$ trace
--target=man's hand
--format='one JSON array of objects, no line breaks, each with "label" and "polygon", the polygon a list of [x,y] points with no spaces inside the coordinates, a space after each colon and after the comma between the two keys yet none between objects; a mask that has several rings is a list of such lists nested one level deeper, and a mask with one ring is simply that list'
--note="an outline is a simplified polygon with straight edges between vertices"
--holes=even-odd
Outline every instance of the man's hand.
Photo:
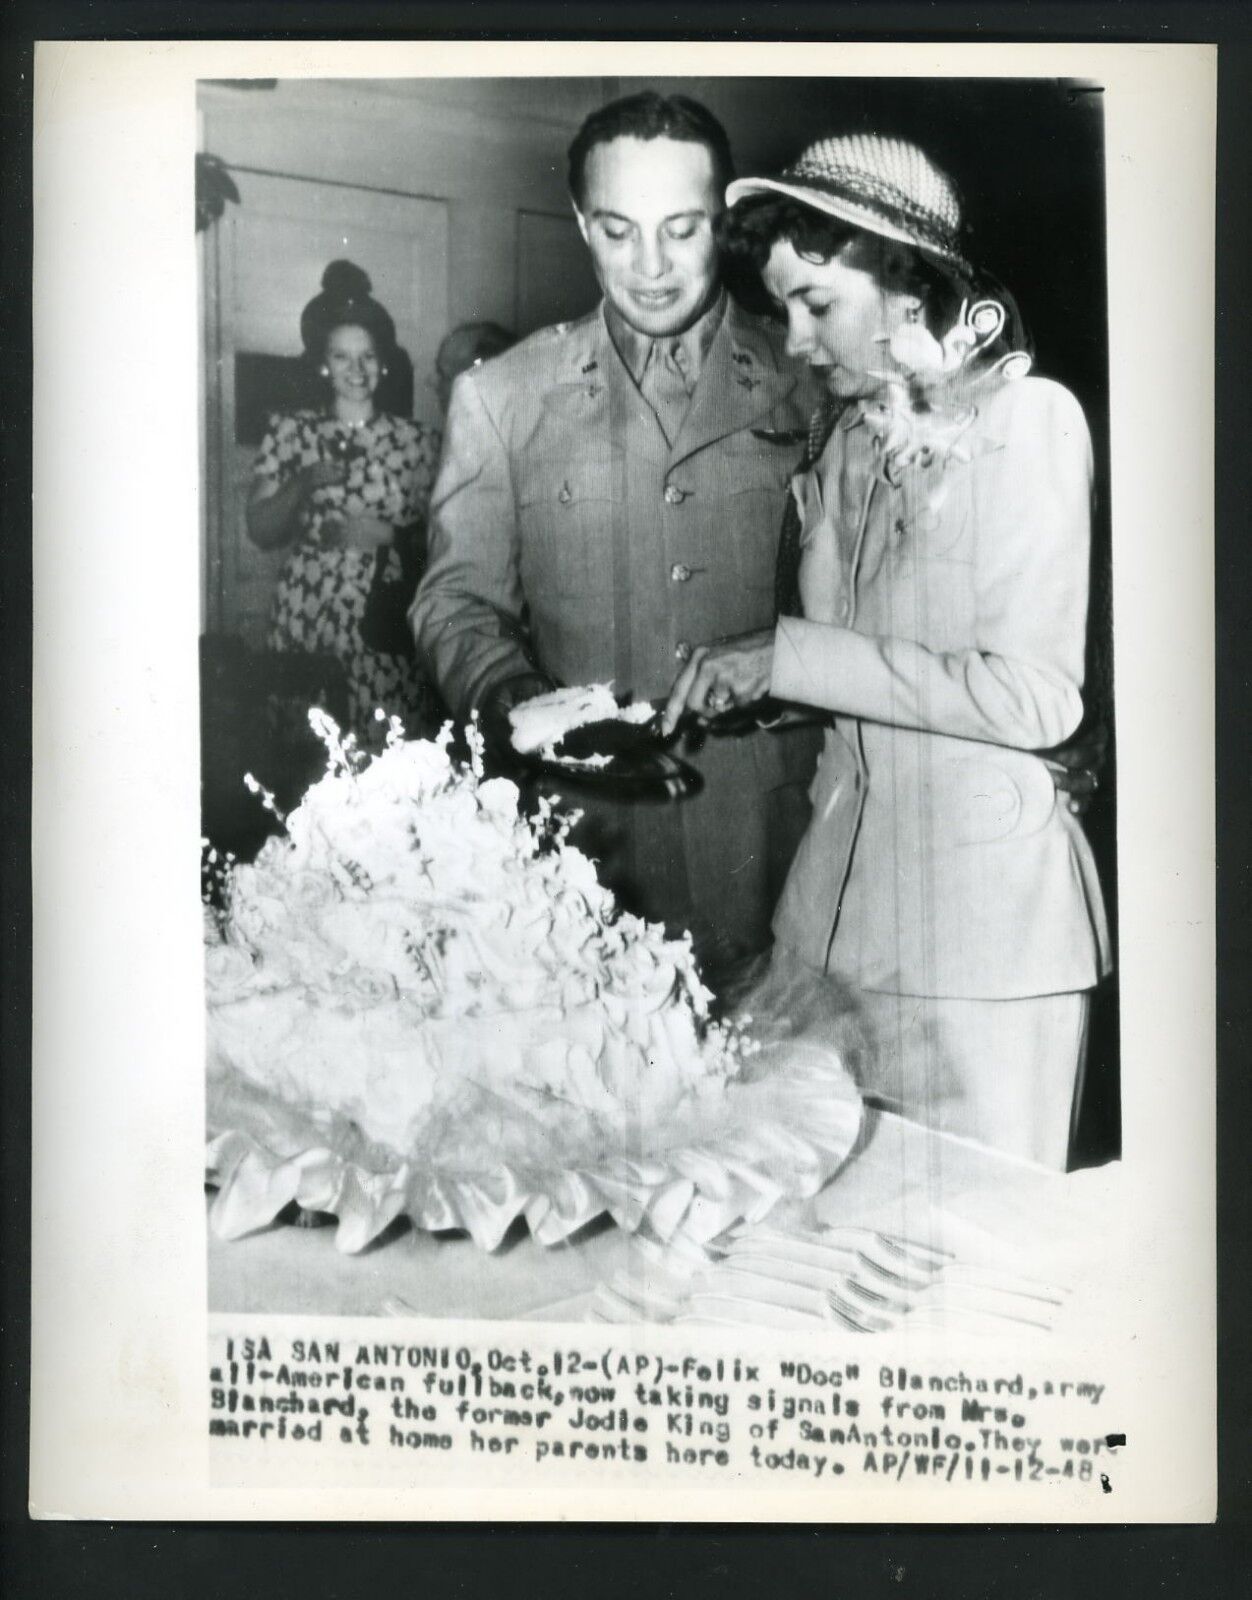
[{"label": "man's hand", "polygon": [[549,692],[555,687],[552,681],[537,673],[517,675],[504,681],[488,694],[479,709],[479,727],[488,754],[498,761],[509,759],[512,750],[511,727],[508,714],[513,707],[525,701]]},{"label": "man's hand", "polygon": [[1056,791],[1065,796],[1069,811],[1076,816],[1085,815],[1099,786],[1100,775],[1106,760],[1109,739],[1107,727],[1100,722],[1079,736],[1041,755],[1052,776]]},{"label": "man's hand", "polygon": [[769,628],[696,649],[676,680],[662,716],[661,731],[663,737],[669,737],[684,713],[689,711],[705,722],[730,710],[756,704],[767,696],[770,688],[775,629]]}]

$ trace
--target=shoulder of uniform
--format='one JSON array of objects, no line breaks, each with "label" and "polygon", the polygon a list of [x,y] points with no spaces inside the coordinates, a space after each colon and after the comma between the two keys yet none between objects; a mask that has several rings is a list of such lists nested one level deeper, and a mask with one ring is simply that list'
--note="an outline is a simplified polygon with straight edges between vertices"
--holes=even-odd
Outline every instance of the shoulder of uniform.
[{"label": "shoulder of uniform", "polygon": [[776,318],[746,309],[732,299],[726,322],[732,346],[732,360],[742,365],[754,360],[785,374],[796,370],[786,354],[787,329]]},{"label": "shoulder of uniform", "polygon": [[527,336],[507,351],[472,369],[469,375],[483,393],[512,389],[520,382],[532,387],[543,382],[546,373],[563,367],[580,341],[589,338],[594,331],[599,315],[598,308],[580,318],[547,326]]},{"label": "shoulder of uniform", "polygon": [[521,341],[497,361],[502,363],[532,360],[541,353],[550,354],[556,359],[562,359],[571,344],[588,335],[598,323],[600,313],[597,308],[579,318],[556,323],[538,330]]},{"label": "shoulder of uniform", "polygon": [[787,331],[785,324],[777,318],[764,313],[748,309],[737,302],[733,302],[733,326],[749,331],[781,346],[785,342]]},{"label": "shoulder of uniform", "polygon": [[598,321],[599,311],[598,307],[577,318],[556,323],[539,330],[527,340],[522,341],[523,345],[532,341],[538,344],[566,338],[592,326]]},{"label": "shoulder of uniform", "polygon": [[781,333],[785,335],[785,325],[776,318],[765,313],[745,307],[739,301],[734,301],[734,315],[741,324],[773,333]]}]

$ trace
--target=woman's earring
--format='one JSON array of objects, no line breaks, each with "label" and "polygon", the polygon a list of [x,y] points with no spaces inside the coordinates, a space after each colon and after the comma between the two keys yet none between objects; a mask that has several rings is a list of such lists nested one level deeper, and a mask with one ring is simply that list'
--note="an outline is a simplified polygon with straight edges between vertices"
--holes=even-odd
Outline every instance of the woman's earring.
[{"label": "woman's earring", "polygon": [[328,366],[324,365],[320,368],[320,376],[324,379],[329,379],[330,373]]},{"label": "woman's earring", "polygon": [[906,308],[905,317],[905,321],[910,324],[916,324],[920,321],[921,309],[921,302],[913,302]]}]

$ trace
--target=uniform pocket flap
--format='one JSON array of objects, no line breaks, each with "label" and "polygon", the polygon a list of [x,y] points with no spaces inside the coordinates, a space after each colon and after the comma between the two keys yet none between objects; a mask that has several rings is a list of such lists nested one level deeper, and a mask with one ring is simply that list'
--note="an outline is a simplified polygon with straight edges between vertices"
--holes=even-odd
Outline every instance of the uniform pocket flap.
[{"label": "uniform pocket flap", "polygon": [[551,506],[555,512],[591,502],[610,501],[613,497],[613,474],[611,461],[605,460],[551,459],[543,458],[527,462],[523,468],[518,490],[518,503],[520,507]]}]

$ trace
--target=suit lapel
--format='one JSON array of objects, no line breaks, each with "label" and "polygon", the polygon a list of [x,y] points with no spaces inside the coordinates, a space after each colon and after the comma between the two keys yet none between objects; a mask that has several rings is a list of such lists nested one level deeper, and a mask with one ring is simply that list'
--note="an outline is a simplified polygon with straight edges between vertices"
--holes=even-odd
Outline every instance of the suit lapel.
[{"label": "suit lapel", "polygon": [[670,459],[671,467],[727,435],[749,428],[789,396],[796,386],[796,376],[779,368],[773,348],[760,330],[745,320],[732,300],[705,360],[690,407],[677,436]]}]

